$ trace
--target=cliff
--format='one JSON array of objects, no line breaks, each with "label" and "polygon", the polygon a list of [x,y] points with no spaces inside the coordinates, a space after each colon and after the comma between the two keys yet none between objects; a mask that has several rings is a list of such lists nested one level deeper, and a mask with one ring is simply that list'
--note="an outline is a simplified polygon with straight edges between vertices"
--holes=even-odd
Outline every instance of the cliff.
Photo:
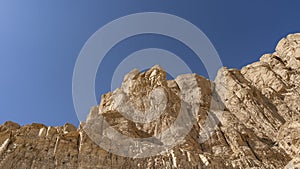
[{"label": "cliff", "polygon": [[63,126],[56,127],[46,126],[42,124],[34,124],[22,126],[12,122],[7,122],[0,126],[0,168],[6,169],[15,168],[85,168],[203,168],[289,168],[300,167],[300,34],[291,34],[279,41],[275,53],[263,55],[259,61],[244,67],[240,70],[235,69],[221,68],[214,82],[208,80],[196,74],[187,74],[181,75],[172,80],[167,80],[165,71],[157,65],[145,72],[134,70],[128,73],[125,77],[121,87],[112,92],[103,95],[100,104],[92,108],[87,120],[77,128],[68,123]]}]

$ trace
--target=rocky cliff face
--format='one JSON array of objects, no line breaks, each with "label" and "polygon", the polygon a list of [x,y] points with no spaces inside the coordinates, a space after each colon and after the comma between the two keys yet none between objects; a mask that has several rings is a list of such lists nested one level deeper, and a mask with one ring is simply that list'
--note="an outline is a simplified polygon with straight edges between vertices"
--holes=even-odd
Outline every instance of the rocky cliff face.
[{"label": "rocky cliff face", "polygon": [[6,169],[13,168],[134,168],[276,168],[291,168],[300,167],[300,44],[300,34],[292,34],[281,40],[278,44],[274,53],[263,55],[260,61],[246,66],[240,70],[224,68],[220,69],[214,83],[196,74],[181,75],[173,80],[166,80],[166,73],[161,67],[155,66],[146,72],[132,71],[125,77],[122,86],[113,92],[103,95],[100,105],[92,108],[87,120],[77,128],[70,124],[59,127],[48,127],[41,124],[33,124],[20,127],[17,123],[7,122],[0,126],[0,168]]}]

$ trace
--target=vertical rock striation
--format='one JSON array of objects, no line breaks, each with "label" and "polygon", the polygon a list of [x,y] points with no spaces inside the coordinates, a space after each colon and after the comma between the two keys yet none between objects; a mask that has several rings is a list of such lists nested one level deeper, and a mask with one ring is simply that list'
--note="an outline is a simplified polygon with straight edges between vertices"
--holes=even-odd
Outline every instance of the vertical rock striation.
[{"label": "vertical rock striation", "polygon": [[[91,109],[86,121],[77,128],[70,124],[59,127],[48,127],[41,124],[34,124],[22,126],[12,122],[7,122],[0,126],[0,168],[6,169],[13,168],[65,168],[72,169],[83,168],[171,168],[291,168],[299,166],[300,158],[300,34],[291,34],[279,42],[274,53],[263,55],[259,61],[244,67],[240,70],[235,69],[221,68],[214,82],[195,74],[180,75],[175,80],[167,80],[165,71],[160,66],[155,66],[145,72],[134,70],[128,73],[125,77],[121,87],[102,96],[101,103]],[[128,156],[115,155],[108,150],[122,152]],[[125,137],[119,137],[111,131],[116,131]],[[155,153],[159,149],[159,154],[145,156],[145,154]],[[133,140],[143,138],[142,144]],[[125,142],[127,147],[119,148]],[[104,142],[107,146],[101,148]],[[110,126],[105,126],[106,122]],[[177,144],[169,145],[173,142]]]}]

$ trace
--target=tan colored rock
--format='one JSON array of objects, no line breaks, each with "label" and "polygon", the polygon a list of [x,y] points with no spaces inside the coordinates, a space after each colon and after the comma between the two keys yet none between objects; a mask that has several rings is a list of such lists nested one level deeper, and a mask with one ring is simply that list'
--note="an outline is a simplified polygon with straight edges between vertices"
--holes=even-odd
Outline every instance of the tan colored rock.
[{"label": "tan colored rock", "polygon": [[[140,72],[135,69],[126,75],[122,84],[119,88],[102,96],[100,104],[92,108],[85,122],[80,124],[78,129],[71,124],[57,127],[48,127],[41,124],[26,125],[21,127],[16,123],[8,122],[0,126],[0,168],[69,168],[79,168],[83,169],[90,168],[168,168],[275,168],[273,169],[299,167],[300,133],[300,34],[292,34],[281,40],[278,44],[274,53],[263,55],[259,61],[244,67],[240,70],[235,69],[221,68],[214,82],[195,74],[180,75],[175,80],[166,80],[166,73],[160,66],[156,66],[145,72]],[[126,156],[117,155],[111,152],[117,152]]]},{"label": "tan colored rock", "polygon": [[300,121],[291,121],[293,122],[289,122],[283,125],[279,131],[279,132],[276,139],[277,139],[278,142],[280,147],[281,147],[292,156],[300,156]]}]

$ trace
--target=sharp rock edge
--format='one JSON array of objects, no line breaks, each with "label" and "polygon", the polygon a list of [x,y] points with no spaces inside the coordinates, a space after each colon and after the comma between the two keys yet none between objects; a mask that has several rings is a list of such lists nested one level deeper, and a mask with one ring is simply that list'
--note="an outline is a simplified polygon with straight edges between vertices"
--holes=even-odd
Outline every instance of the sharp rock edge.
[{"label": "sharp rock edge", "polygon": [[[300,47],[300,34],[291,34],[279,41],[275,53],[263,55],[259,61],[244,67],[240,70],[235,69],[221,68],[214,82],[208,80],[195,74],[182,75],[174,80],[166,80],[166,73],[160,66],[155,66],[146,72],[132,71],[126,75],[121,87],[112,92],[103,95],[100,104],[92,108],[87,120],[77,128],[70,124],[57,127],[48,127],[41,124],[34,124],[22,126],[12,122],[7,122],[0,126],[0,168],[6,169],[13,168],[37,168],[41,169],[52,168],[81,169],[93,168],[187,168],[294,168],[300,165]],[[182,142],[171,149],[165,151],[160,155],[144,158],[131,158],[118,156],[104,150],[92,141],[85,131],[94,132],[96,124],[102,124],[97,119],[101,114],[109,124],[120,133],[130,137],[145,138],[158,135],[169,128],[178,116],[182,98],[186,104],[194,104],[199,106],[196,122]],[[129,111],[135,115],[135,120],[143,120],[141,113],[149,114],[152,121],[148,123],[136,123],[124,117]],[[163,112],[157,119],[151,117],[151,107],[156,107]],[[180,96],[181,90],[178,84],[184,84],[184,90],[191,96],[201,98],[197,99]],[[167,138],[160,140],[150,140],[164,146],[171,138]],[[212,120],[215,127],[205,124],[207,118]],[[196,85],[185,80],[192,78],[196,79]],[[137,155],[144,150],[138,150]],[[105,134],[105,129],[101,129]]]}]

